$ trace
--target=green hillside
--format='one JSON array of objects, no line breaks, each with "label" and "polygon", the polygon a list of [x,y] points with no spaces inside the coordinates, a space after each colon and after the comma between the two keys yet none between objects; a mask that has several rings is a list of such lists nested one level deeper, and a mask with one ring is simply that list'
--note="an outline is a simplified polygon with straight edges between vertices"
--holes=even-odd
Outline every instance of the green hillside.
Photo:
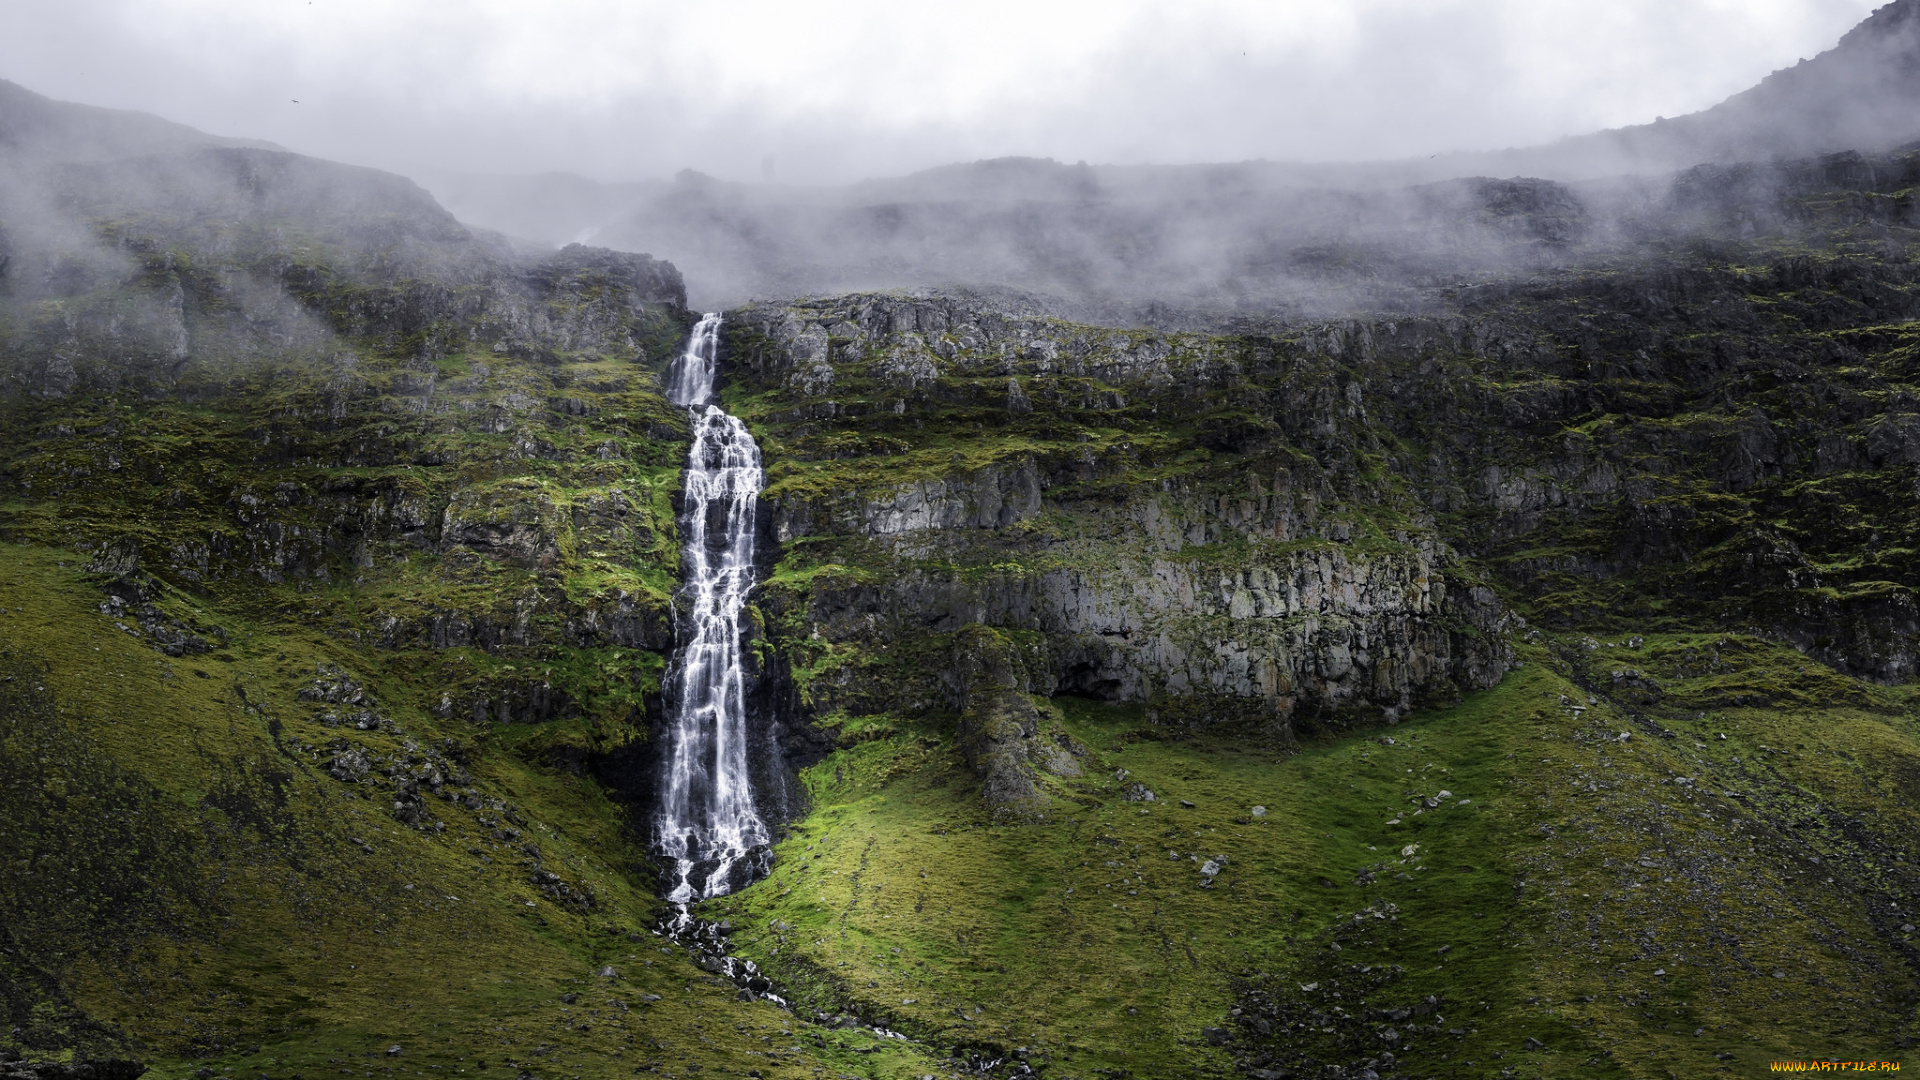
[{"label": "green hillside", "polygon": [[644,835],[681,566],[676,505],[688,428],[658,382],[691,321],[677,273],[657,259],[578,247],[532,256],[465,230],[411,186],[259,150],[189,153],[165,199],[113,171],[75,174],[64,205],[84,231],[17,256],[0,312],[0,741],[0,1048],[41,1060],[140,1059],[159,1077],[500,1076],[1006,1077],[1744,1075],[1779,1059],[1897,1060],[1916,1033],[1916,675],[1920,427],[1910,215],[1856,205],[1905,198],[1912,157],[1881,158],[1868,191],[1803,176],[1771,231],[1733,244],[1682,220],[1575,269],[1433,288],[1430,310],[1152,331],[1077,324],[1026,298],[876,292],[729,311],[721,393],[765,453],[765,575],[752,612],[752,706],[783,752],[755,767],[798,785],[769,877],[697,911],[765,980],[722,978],[716,957],[665,937]]}]

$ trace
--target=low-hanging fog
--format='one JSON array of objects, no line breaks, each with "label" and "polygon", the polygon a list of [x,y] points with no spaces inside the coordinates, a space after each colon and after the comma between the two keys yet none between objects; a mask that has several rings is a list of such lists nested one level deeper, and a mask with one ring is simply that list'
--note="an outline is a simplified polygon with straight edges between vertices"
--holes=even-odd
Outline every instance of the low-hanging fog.
[{"label": "low-hanging fog", "polygon": [[409,173],[422,169],[501,173],[576,172],[600,180],[662,179],[686,167],[727,179],[829,184],[904,173],[952,162],[1017,155],[1104,164],[1356,160],[1522,145],[1700,110],[1831,44],[1875,6],[1872,0],[1381,0],[1162,3],[999,0],[902,4],[873,0],[788,4],[757,0],[702,4],[592,0],[381,3],[377,0],[70,0],[60,4],[0,3],[0,76],[55,98],[150,111],[216,134],[267,139],[303,153]]},{"label": "low-hanging fog", "polygon": [[[1082,316],[1126,319],[1146,300],[1218,310],[1401,306],[1426,284],[1503,267],[1537,267],[1646,236],[1650,216],[1670,211],[1670,175],[1689,166],[1885,147],[1920,136],[1920,20],[1907,0],[1875,14],[1874,0],[1629,0],[1601,6],[1564,0],[1353,0],[1347,3],[976,3],[668,4],[578,0],[543,5],[302,0],[264,2],[79,0],[61,5],[0,4],[0,77],[50,97],[152,113],[206,132],[413,177],[463,222],[539,246],[575,241],[655,253],[682,268],[695,305],[863,287],[1010,287],[1083,303]],[[95,117],[99,146],[50,147],[7,135],[15,162],[114,157],[175,139]]]}]

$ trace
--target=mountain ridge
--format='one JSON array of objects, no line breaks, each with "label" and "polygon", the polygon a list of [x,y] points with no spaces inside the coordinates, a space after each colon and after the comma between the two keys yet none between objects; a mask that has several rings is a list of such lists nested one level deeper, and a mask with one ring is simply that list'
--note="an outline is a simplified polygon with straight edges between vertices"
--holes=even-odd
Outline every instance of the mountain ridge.
[{"label": "mountain ridge", "polygon": [[113,109],[52,99],[0,78],[0,153],[56,160],[99,160],[201,146],[245,147],[280,151],[277,145],[260,140],[215,136],[141,111]]}]

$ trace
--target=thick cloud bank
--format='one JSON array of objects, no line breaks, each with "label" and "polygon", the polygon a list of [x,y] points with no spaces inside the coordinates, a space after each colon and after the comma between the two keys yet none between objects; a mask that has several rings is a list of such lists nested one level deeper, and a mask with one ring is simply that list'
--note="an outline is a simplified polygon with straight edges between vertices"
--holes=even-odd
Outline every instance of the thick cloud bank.
[{"label": "thick cloud bank", "polygon": [[855,0],[800,4],[753,0],[701,4],[592,0],[547,3],[345,0],[74,0],[59,4],[0,3],[0,76],[55,97],[154,112],[208,131],[268,139],[304,153],[417,173],[422,167],[515,175],[562,169],[605,180],[666,178],[685,166],[735,181],[840,182],[972,159],[1024,155],[1103,164],[1387,158],[1522,145],[1700,110],[1830,45],[1873,8],[1872,0],[1436,0],[1201,0],[1186,4],[978,0],[916,4]]}]

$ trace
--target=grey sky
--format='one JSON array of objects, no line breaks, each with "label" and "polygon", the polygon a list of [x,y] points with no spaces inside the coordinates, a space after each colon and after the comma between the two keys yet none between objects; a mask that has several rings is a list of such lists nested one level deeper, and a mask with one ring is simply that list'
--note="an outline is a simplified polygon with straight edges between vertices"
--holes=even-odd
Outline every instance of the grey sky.
[{"label": "grey sky", "polygon": [[761,179],[769,159],[778,180],[822,182],[898,173],[951,161],[1015,154],[1115,163],[1372,158],[1524,144],[1703,108],[1829,46],[1876,6],[1875,0],[1233,0],[1054,2],[1047,0],[727,2],[436,0],[0,0],[0,76],[58,98],[149,111],[220,134],[261,137],[310,154],[407,171],[435,168],[510,173],[569,170],[608,180],[662,177],[688,166],[732,179]]}]

